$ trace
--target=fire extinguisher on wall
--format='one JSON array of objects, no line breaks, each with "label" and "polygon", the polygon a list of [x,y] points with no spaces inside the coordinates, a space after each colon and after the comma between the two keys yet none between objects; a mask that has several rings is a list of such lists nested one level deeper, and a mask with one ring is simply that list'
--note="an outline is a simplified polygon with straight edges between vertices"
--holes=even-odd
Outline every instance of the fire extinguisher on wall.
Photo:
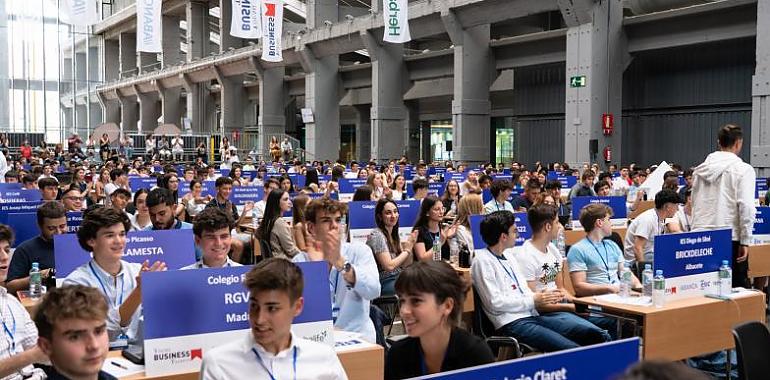
[{"label": "fire extinguisher on wall", "polygon": [[604,148],[603,153],[603,157],[606,163],[610,163],[612,160],[612,149],[610,145],[608,145]]},{"label": "fire extinguisher on wall", "polygon": [[602,131],[604,136],[610,136],[613,134],[614,130],[614,118],[613,114],[603,114],[602,117]]}]

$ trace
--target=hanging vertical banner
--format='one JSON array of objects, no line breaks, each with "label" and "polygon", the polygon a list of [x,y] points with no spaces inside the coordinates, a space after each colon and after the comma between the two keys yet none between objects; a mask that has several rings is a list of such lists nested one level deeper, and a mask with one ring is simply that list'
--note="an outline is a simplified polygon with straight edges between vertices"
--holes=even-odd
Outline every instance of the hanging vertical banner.
[{"label": "hanging vertical banner", "polygon": [[283,12],[283,0],[264,0],[262,3],[262,18],[261,22],[263,30],[262,35],[262,54],[261,59],[270,62],[282,62],[282,43],[281,38],[282,34]]},{"label": "hanging vertical banner", "polygon": [[232,17],[230,34],[235,37],[247,39],[256,39],[261,38],[262,34],[261,15],[260,17],[261,0],[232,0]]},{"label": "hanging vertical banner", "polygon": [[383,40],[386,42],[397,43],[402,43],[411,41],[408,20],[408,0],[383,0],[383,14],[385,27]]},{"label": "hanging vertical banner", "polygon": [[69,24],[77,26],[89,26],[97,23],[99,20],[97,1],[93,0],[62,0],[61,5],[61,17],[63,22]]},{"label": "hanging vertical banner", "polygon": [[162,0],[137,0],[136,4],[137,14],[137,52],[162,53],[161,25],[161,10]]}]

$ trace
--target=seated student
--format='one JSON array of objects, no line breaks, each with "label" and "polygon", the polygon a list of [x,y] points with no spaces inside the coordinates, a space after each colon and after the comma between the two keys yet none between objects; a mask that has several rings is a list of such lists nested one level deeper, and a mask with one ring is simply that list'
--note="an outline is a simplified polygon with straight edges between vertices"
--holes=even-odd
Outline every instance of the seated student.
[{"label": "seated student", "polygon": [[340,242],[340,224],[342,216],[347,212],[345,204],[328,198],[320,198],[310,202],[306,208],[305,215],[308,231],[315,241],[314,254],[300,253],[292,259],[296,262],[319,260],[326,261],[331,267],[329,275],[329,285],[332,296],[332,316],[335,328],[362,334],[363,338],[370,342],[376,342],[374,324],[369,317],[370,301],[380,296],[380,285],[377,266],[370,248],[364,244]]},{"label": "seated student", "polygon": [[675,191],[668,189],[663,189],[656,194],[655,199],[655,208],[647,210],[638,215],[630,224],[627,230],[624,243],[625,247],[624,257],[627,262],[645,262],[652,263],[654,256],[654,241],[656,236],[666,233],[665,228],[666,220],[675,216],[678,210],[678,205],[680,201],[679,195]]},{"label": "seated student", "polygon": [[59,184],[57,180],[53,178],[40,178],[38,181],[38,188],[40,189],[43,201],[53,201],[57,199],[58,195],[59,188]]},{"label": "seated student", "polygon": [[258,201],[254,204],[255,216],[259,221],[264,217],[266,202],[268,197],[271,191],[279,188],[280,186],[279,181],[273,178],[271,178],[264,181],[263,188],[264,190],[262,199]]},{"label": "seated student", "polygon": [[533,178],[528,180],[525,186],[524,193],[517,198],[513,200],[512,207],[518,212],[526,212],[538,198],[541,192],[542,188],[541,182],[537,178]]},{"label": "seated student", "polygon": [[206,207],[216,207],[228,213],[232,219],[236,221],[236,225],[239,225],[245,219],[246,215],[250,214],[254,206],[254,203],[246,203],[240,217],[237,208],[229,199],[230,194],[233,186],[233,180],[228,177],[218,177],[215,183],[216,194]]},{"label": "seated student", "polygon": [[392,199],[383,198],[378,201],[375,207],[375,219],[376,227],[367,238],[366,243],[372,250],[378,266],[382,295],[395,295],[394,285],[401,271],[412,262],[411,249],[415,242],[416,235],[412,234],[406,243],[402,246],[399,234],[399,212],[396,203]]},{"label": "seated student", "polygon": [[139,327],[141,295],[140,283],[138,279],[141,271],[159,271],[167,269],[164,262],[155,262],[151,267],[147,261],[142,264],[125,262],[122,258],[126,243],[126,233],[130,228],[130,222],[126,214],[109,207],[100,207],[85,212],[81,227],[77,232],[78,242],[83,249],[92,253],[92,259],[76,269],[64,279],[63,285],[82,285],[92,287],[102,291],[109,304],[107,327],[111,346],[120,347],[141,338],[136,336]]},{"label": "seated student", "polygon": [[77,184],[70,184],[67,188],[62,191],[61,198],[62,203],[65,208],[66,212],[79,212],[83,210],[83,203],[84,197]]},{"label": "seated student", "polygon": [[476,193],[481,194],[482,190],[479,183],[478,178],[478,173],[474,170],[469,171],[465,181],[462,184],[460,190],[460,194],[463,195],[471,193]]},{"label": "seated student", "polygon": [[201,366],[200,379],[205,380],[257,379],[346,380],[347,376],[334,350],[327,345],[300,338],[291,332],[292,320],[302,312],[304,304],[303,292],[304,281],[301,269],[295,264],[283,259],[271,258],[259,263],[246,274],[244,283],[249,292],[249,316],[251,331],[241,339],[205,352]]},{"label": "seated student", "polygon": [[37,181],[37,177],[35,174],[29,173],[25,174],[22,178],[22,183],[23,189],[27,190],[38,189]]},{"label": "seated student", "polygon": [[515,216],[505,210],[486,215],[480,226],[482,238],[487,245],[487,249],[478,251],[473,260],[471,268],[471,276],[475,289],[481,300],[483,309],[499,334],[516,337],[519,341],[542,350],[550,352],[603,342],[609,339],[607,332],[573,314],[557,312],[540,315],[537,311],[545,306],[558,304],[564,300],[564,294],[558,290],[546,290],[534,292],[526,285],[525,278],[515,261],[510,256],[510,250],[507,256],[504,251],[514,247],[516,235]]},{"label": "seated student", "polygon": [[[420,213],[413,227],[412,232],[417,232],[416,242],[413,247],[414,257],[415,261],[429,261],[434,259],[433,249],[439,249],[442,258],[449,259],[450,250],[447,242],[455,236],[457,228],[455,225],[442,229],[441,225],[444,215],[444,208],[442,203],[436,196],[428,196],[423,201],[420,208]],[[438,243],[438,247],[434,246]]]},{"label": "seated student", "polygon": [[400,302],[400,313],[408,337],[393,344],[387,353],[385,365],[385,380],[392,380],[409,378],[470,367],[494,362],[495,358],[486,342],[458,327],[464,299],[468,286],[449,264],[442,262],[417,262],[404,270],[395,285]]},{"label": "seated student", "polygon": [[412,185],[414,193],[411,200],[417,200],[421,201],[428,196],[428,181],[424,179],[417,179],[413,181]]},{"label": "seated student", "polygon": [[573,197],[583,196],[597,196],[593,188],[593,184],[595,176],[594,172],[590,170],[585,170],[581,176],[581,180],[574,185],[570,191],[569,196],[570,201]]},{"label": "seated student", "polygon": [[480,193],[482,192],[486,189],[490,189],[492,183],[492,179],[489,175],[485,174],[480,174],[478,180],[479,185]]},{"label": "seated student", "polygon": [[[611,235],[612,231],[610,219],[613,210],[607,205],[594,203],[586,206],[580,211],[579,222],[586,232],[588,236],[571,247],[568,256],[568,262],[571,279],[577,297],[614,293],[618,293],[620,284],[618,274],[624,262],[621,250],[616,243],[605,238]],[[642,287],[639,281],[632,273],[633,289]]]},{"label": "seated student", "polygon": [[241,266],[241,264],[235,262],[230,259],[228,255],[230,251],[232,237],[230,231],[233,226],[233,222],[227,213],[217,208],[206,208],[197,217],[193,227],[195,246],[200,248],[202,252],[202,258],[195,263],[185,267],[181,270],[207,268],[215,268]]},{"label": "seated student", "polygon": [[19,171],[11,170],[5,173],[4,176],[5,183],[19,183],[20,181],[19,177],[20,177]]},{"label": "seated student", "polygon": [[43,368],[49,380],[79,379],[88,380],[115,380],[116,378],[101,369],[109,351],[109,340],[106,323],[108,315],[108,307],[104,297],[97,289],[78,285],[73,285],[52,290],[48,292],[39,306],[34,321],[39,332],[38,346],[50,359],[52,366]]},{"label": "seated student", "polygon": [[46,280],[50,275],[51,269],[55,268],[54,249],[54,235],[67,233],[66,213],[64,207],[58,202],[45,202],[37,209],[37,223],[41,234],[18,245],[13,254],[7,274],[6,285],[9,292],[15,295],[20,290],[25,290],[29,288],[29,273],[33,262],[37,262],[41,271],[41,277]]},{"label": "seated student", "polygon": [[168,189],[160,188],[155,188],[149,192],[146,198],[146,206],[149,211],[150,220],[152,224],[145,230],[160,230],[183,229],[192,229],[192,224],[175,219],[175,212],[176,204],[172,194]]},{"label": "seated student", "polygon": [[131,193],[129,190],[122,188],[116,188],[110,196],[110,201],[111,207],[123,212],[127,213],[127,215],[131,215],[126,211],[126,207],[131,199]]},{"label": "seated student", "polygon": [[679,209],[676,214],[675,218],[678,223],[670,223],[669,226],[675,226],[675,229],[669,231],[673,233],[680,232],[690,232],[692,228],[692,189],[686,189],[683,199],[684,201],[684,206],[679,207]]},{"label": "seated student", "polygon": [[[4,288],[0,286],[0,302],[4,307],[0,309],[0,317],[5,325],[7,320],[8,325],[12,332],[8,333],[6,328],[5,339],[0,340],[0,378],[6,380],[27,378],[37,371],[33,368],[32,363],[42,363],[48,360],[37,344],[37,338],[38,332],[27,311],[17,299]],[[0,224],[0,281],[5,280],[8,263],[14,238],[13,232],[9,226]]]},{"label": "seated student", "polygon": [[255,234],[257,238],[269,244],[273,256],[290,259],[300,253],[294,240],[291,227],[287,221],[283,219],[282,215],[292,209],[292,202],[290,198],[289,193],[281,189],[277,189],[270,192],[267,198],[267,203],[265,209],[265,214]]},{"label": "seated student", "polygon": [[459,202],[457,219],[455,219],[454,226],[456,226],[456,230],[454,239],[450,240],[450,257],[454,254],[458,255],[464,245],[472,255],[474,252],[474,246],[473,235],[470,226],[470,217],[473,215],[479,215],[483,214],[483,207],[481,195],[474,193],[469,193],[462,197]]},{"label": "seated student", "polygon": [[497,211],[505,210],[515,212],[515,210],[511,203],[507,200],[513,190],[513,185],[507,180],[503,179],[493,181],[490,191],[493,198],[484,205],[484,213],[487,214]]},{"label": "seated student", "polygon": [[594,186],[594,192],[595,192],[597,196],[610,196],[611,194],[611,187],[609,182],[605,180],[599,180]]}]

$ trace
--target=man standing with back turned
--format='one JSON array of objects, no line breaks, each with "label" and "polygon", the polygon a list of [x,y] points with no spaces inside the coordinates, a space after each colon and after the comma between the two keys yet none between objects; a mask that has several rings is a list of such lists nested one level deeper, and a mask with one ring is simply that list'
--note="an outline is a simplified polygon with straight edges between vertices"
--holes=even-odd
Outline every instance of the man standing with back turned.
[{"label": "man standing with back turned", "polygon": [[756,175],[751,165],[744,162],[739,156],[743,142],[742,128],[728,123],[718,131],[719,150],[708,155],[705,161],[695,168],[693,175],[693,188],[692,195],[693,209],[692,214],[693,218],[692,231],[732,228],[732,251],[733,287],[748,287],[748,246],[752,239],[752,233],[755,217],[754,194]]}]

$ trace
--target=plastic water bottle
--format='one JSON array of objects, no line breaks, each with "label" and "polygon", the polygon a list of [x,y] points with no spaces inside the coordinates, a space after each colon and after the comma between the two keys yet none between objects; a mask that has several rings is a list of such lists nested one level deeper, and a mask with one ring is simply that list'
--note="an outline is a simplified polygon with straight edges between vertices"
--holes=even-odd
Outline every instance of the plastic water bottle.
[{"label": "plastic water bottle", "polygon": [[619,293],[620,297],[625,298],[629,297],[631,292],[632,284],[632,273],[629,268],[628,263],[624,263],[620,278],[620,288]]},{"label": "plastic water bottle", "polygon": [[655,276],[653,280],[653,284],[652,297],[653,305],[657,308],[662,308],[665,303],[665,280],[662,270],[655,270]]},{"label": "plastic water bottle", "polygon": [[459,242],[458,242],[456,238],[452,238],[448,242],[450,249],[450,263],[456,267],[459,263],[459,257],[461,246]]},{"label": "plastic water bottle", "polygon": [[29,292],[29,297],[34,300],[38,300],[41,296],[42,290],[42,278],[38,262],[33,262],[32,267],[29,273],[29,285],[30,283]]},{"label": "plastic water bottle", "polygon": [[252,211],[252,226],[254,229],[255,231],[258,227],[258,223],[257,210],[256,206],[255,206]]},{"label": "plastic water bottle", "polygon": [[653,289],[653,272],[650,264],[645,264],[645,268],[643,271],[642,276],[643,292],[643,296],[651,297]]},{"label": "plastic water bottle", "polygon": [[566,259],[566,242],[564,228],[561,228],[558,234],[557,239],[556,245],[562,257],[562,259]]},{"label": "plastic water bottle", "polygon": [[732,292],[732,271],[728,261],[724,259],[719,269],[719,294],[722,296],[729,296]]},{"label": "plastic water bottle", "polygon": [[346,242],[347,242],[347,215],[343,214],[339,225],[340,241],[341,243]]},{"label": "plastic water bottle", "polygon": [[433,260],[436,261],[441,261],[441,253],[440,238],[440,234],[437,234],[434,236],[432,249],[433,253]]}]

